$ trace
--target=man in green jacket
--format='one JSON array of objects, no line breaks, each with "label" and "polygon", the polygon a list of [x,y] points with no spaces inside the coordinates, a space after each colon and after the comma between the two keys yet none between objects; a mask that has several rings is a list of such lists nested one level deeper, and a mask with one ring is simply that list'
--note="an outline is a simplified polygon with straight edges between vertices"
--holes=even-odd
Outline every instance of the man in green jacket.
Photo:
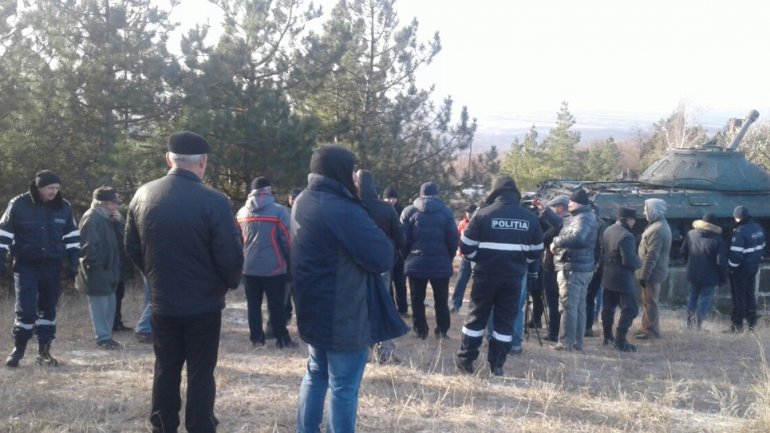
[{"label": "man in green jacket", "polygon": [[641,261],[641,268],[636,271],[636,277],[642,289],[642,300],[644,308],[642,319],[641,330],[634,335],[637,339],[660,338],[660,323],[658,302],[661,286],[668,276],[669,254],[672,241],[671,230],[665,216],[667,206],[664,200],[655,198],[645,200],[643,214],[649,224],[642,234],[638,249],[638,255]]},{"label": "man in green jacket", "polygon": [[120,202],[118,194],[112,187],[103,186],[94,190],[91,207],[83,216],[79,224],[81,239],[81,256],[78,276],[76,280],[77,287],[88,295],[89,305],[97,346],[108,350],[121,348],[120,344],[112,339],[112,333],[116,307],[116,290],[120,277],[121,263],[119,245],[113,223],[113,216]]}]

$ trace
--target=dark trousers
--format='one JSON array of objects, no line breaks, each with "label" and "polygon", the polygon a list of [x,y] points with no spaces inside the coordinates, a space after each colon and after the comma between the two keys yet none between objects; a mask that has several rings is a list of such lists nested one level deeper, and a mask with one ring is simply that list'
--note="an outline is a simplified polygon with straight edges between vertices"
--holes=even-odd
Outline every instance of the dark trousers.
[{"label": "dark trousers", "polygon": [[399,313],[405,315],[408,311],[407,291],[406,284],[406,278],[404,272],[404,262],[403,258],[399,257],[394,265],[391,276],[392,280],[391,293],[393,297]]},{"label": "dark trousers", "polygon": [[247,300],[248,318],[251,343],[264,342],[265,336],[262,325],[262,319],[261,308],[264,294],[267,298],[267,303],[270,323],[274,335],[279,342],[286,342],[289,338],[286,326],[287,321],[286,314],[286,288],[285,275],[265,276],[255,276],[245,275],[245,292]]},{"label": "dark trousers", "polygon": [[116,287],[115,298],[116,296],[116,306],[113,327],[122,324],[122,301],[125,295],[125,285],[123,280],[120,280]]},{"label": "dark trousers", "polygon": [[491,368],[502,367],[505,362],[513,340],[513,325],[518,312],[517,304],[522,290],[521,283],[523,277],[494,277],[482,274],[474,273],[473,278],[473,285],[470,296],[469,312],[463,326],[461,347],[457,354],[457,359],[459,363],[470,365],[477,359],[482,342],[484,331],[491,312],[494,307],[493,324],[493,330],[488,347],[488,361]]},{"label": "dark trousers", "polygon": [[595,302],[597,295],[601,289],[602,271],[595,271],[587,288],[586,299],[586,330],[591,329],[595,320]]},{"label": "dark trousers", "polygon": [[221,324],[221,310],[209,313],[189,316],[163,316],[153,312],[151,321],[152,325],[153,345],[156,358],[155,364],[152,397],[152,410],[150,418],[154,433],[176,432],[180,423],[179,414],[181,407],[180,387],[182,367],[187,362],[187,389],[185,415],[185,427],[189,433],[215,433],[217,423],[213,412],[216,390],[214,371],[217,363]]},{"label": "dark trousers", "polygon": [[545,310],[544,290],[542,273],[539,273],[537,279],[528,279],[527,287],[532,301],[532,312],[531,323],[539,328],[542,322],[542,317]]},{"label": "dark trousers", "polygon": [[434,298],[434,305],[437,325],[435,329],[435,334],[446,334],[450,326],[450,316],[448,304],[448,294],[449,278],[433,278],[427,279],[411,277],[410,275],[409,279],[410,291],[413,314],[413,329],[419,336],[424,337],[428,332],[428,326],[425,314],[425,301],[427,285],[430,282]]},{"label": "dark trousers", "polygon": [[28,341],[34,333],[41,343],[47,343],[55,339],[56,329],[56,310],[61,290],[61,263],[57,261],[52,263],[32,265],[14,264],[14,285],[16,298],[15,307],[15,313],[16,319],[11,333],[17,341]]},{"label": "dark trousers", "polygon": [[746,270],[741,266],[738,270],[730,272],[731,292],[733,307],[731,318],[733,326],[737,329],[742,329],[744,319],[750,328],[754,327],[757,321],[755,288],[756,276],[757,271]]},{"label": "dark trousers", "polygon": [[633,320],[638,316],[639,312],[638,301],[633,293],[623,293],[615,291],[604,290],[603,295],[603,307],[601,312],[604,337],[608,338],[612,337],[612,333],[615,311],[618,306],[620,309],[620,316],[618,322],[618,340],[624,340]]},{"label": "dark trousers", "polygon": [[552,269],[543,268],[543,283],[545,295],[545,299],[548,307],[549,320],[548,327],[548,339],[551,341],[557,341],[558,339],[560,323],[559,302],[559,290],[557,282],[557,272]]}]

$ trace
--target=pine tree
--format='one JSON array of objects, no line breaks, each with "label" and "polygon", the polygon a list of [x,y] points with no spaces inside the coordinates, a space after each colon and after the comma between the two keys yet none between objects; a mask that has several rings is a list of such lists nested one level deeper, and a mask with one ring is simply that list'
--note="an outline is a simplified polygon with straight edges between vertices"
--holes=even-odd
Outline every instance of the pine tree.
[{"label": "pine tree", "polygon": [[577,123],[569,109],[567,101],[562,103],[560,110],[557,114],[556,126],[550,129],[542,144],[544,160],[544,173],[550,178],[573,179],[581,177],[583,171],[581,162],[576,151],[575,147],[580,141],[580,133],[570,129]]}]

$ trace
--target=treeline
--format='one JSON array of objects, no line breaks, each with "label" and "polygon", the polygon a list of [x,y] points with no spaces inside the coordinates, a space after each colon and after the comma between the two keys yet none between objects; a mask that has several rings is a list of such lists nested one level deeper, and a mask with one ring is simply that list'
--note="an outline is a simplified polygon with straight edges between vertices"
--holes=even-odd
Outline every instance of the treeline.
[{"label": "treeline", "polygon": [[458,115],[450,97],[436,104],[432,89],[417,88],[414,73],[432,61],[442,48],[438,34],[427,40],[419,40],[416,19],[401,25],[394,9],[394,0],[344,0],[327,13],[302,0],[213,0],[222,11],[222,32],[214,43],[206,43],[209,28],[198,24],[182,36],[180,46],[169,48],[170,37],[178,26],[169,20],[170,11],[149,0],[50,0],[38,2],[0,2],[0,197],[3,201],[25,190],[37,170],[45,168],[57,171],[64,180],[65,195],[80,209],[88,205],[92,189],[108,183],[129,194],[142,183],[166,171],[162,156],[165,137],[174,130],[192,129],[208,138],[213,148],[206,180],[236,201],[244,200],[250,180],[259,174],[271,177],[279,193],[305,184],[308,164],[314,145],[337,142],[356,151],[361,168],[372,169],[381,185],[395,184],[407,195],[417,193],[420,183],[428,178],[448,188],[457,184],[457,173],[447,167],[472,142],[476,125],[464,107]]}]

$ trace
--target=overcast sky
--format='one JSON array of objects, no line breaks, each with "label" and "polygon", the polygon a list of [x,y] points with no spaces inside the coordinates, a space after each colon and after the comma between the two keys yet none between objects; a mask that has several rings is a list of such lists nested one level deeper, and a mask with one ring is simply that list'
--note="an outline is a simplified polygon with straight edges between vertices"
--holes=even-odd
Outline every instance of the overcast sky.
[{"label": "overcast sky", "polygon": [[[682,101],[697,111],[733,112],[738,117],[755,107],[766,117],[770,116],[770,57],[770,2],[757,0],[680,2],[668,0],[622,1],[598,0],[399,0],[396,4],[402,24],[414,17],[420,22],[420,38],[427,41],[436,30],[441,35],[443,49],[432,65],[418,75],[422,85],[436,84],[437,98],[451,95],[458,106],[467,105],[472,116],[482,119],[499,116],[518,116],[539,112],[556,113],[562,101],[568,101],[572,112],[622,112],[667,115]],[[185,25],[215,15],[206,9],[205,0],[184,0],[174,16]],[[335,0],[322,0],[327,13]]]}]

